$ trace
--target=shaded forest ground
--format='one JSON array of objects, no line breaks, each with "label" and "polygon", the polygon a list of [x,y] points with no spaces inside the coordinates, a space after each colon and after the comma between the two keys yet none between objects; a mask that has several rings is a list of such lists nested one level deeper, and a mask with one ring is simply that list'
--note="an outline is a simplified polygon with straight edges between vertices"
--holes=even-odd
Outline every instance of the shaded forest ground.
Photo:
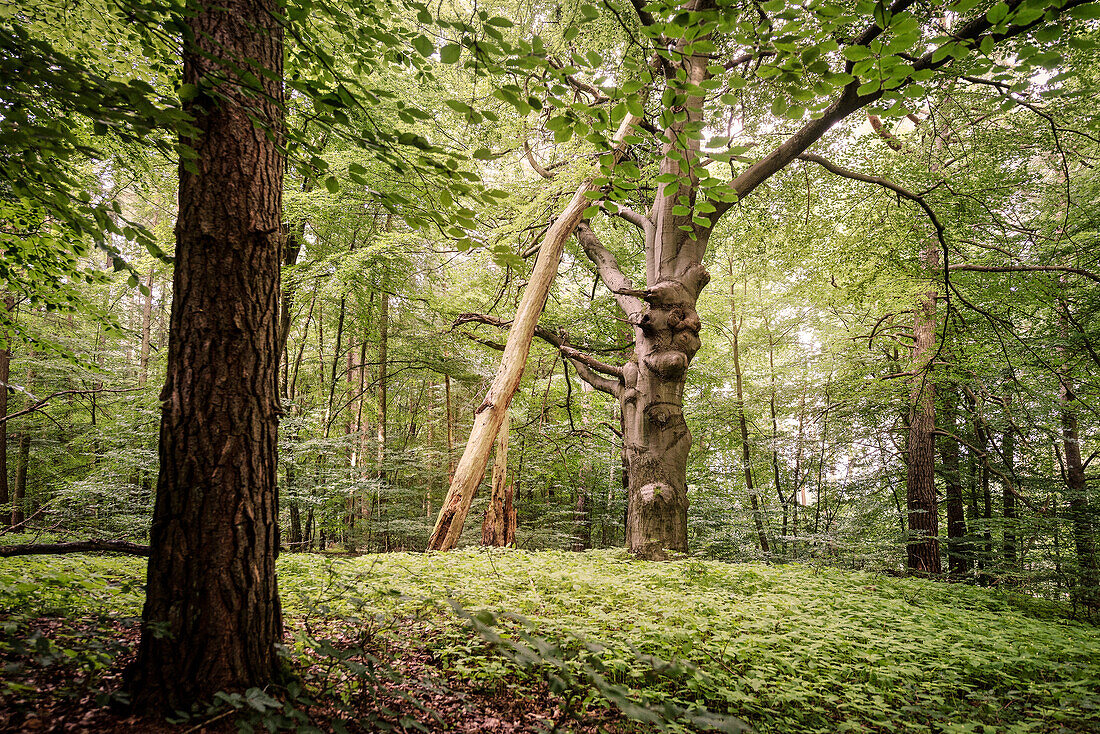
[{"label": "shaded forest ground", "polygon": [[1065,608],[1014,593],[801,565],[730,564],[689,559],[666,563],[637,562],[620,552],[531,552],[476,549],[445,554],[393,554],[336,558],[298,553],[280,558],[280,582],[287,619],[287,654],[300,675],[282,688],[224,697],[220,709],[202,710],[172,726],[129,719],[106,709],[135,643],[143,569],[142,559],[81,556],[0,560],[0,665],[0,729],[15,731],[234,731],[240,727],[339,730],[340,720],[363,732],[391,725],[407,730],[500,731],[631,731],[666,727],[670,718],[689,729],[737,729],[737,717],[762,732],[902,731],[975,732],[1083,732],[1100,730],[1100,628],[1068,619]]}]

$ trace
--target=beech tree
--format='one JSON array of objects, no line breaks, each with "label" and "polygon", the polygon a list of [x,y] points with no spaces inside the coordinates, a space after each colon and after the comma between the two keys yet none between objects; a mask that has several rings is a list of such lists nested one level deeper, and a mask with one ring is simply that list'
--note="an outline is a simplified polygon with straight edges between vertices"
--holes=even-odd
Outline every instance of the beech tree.
[{"label": "beech tree", "polygon": [[[692,438],[683,417],[683,396],[688,367],[701,344],[697,299],[710,278],[703,260],[714,229],[738,203],[801,156],[839,123],[865,107],[899,116],[905,112],[904,99],[924,96],[922,84],[938,73],[1005,73],[1009,68],[988,55],[994,46],[1024,39],[1016,69],[1029,67],[1046,50],[1028,35],[1061,19],[1081,2],[1050,3],[1021,0],[978,8],[968,0],[949,6],[960,18],[948,28],[942,24],[942,14],[907,0],[883,3],[792,5],[779,0],[758,5],[695,0],[684,4],[632,1],[633,16],[614,11],[629,41],[614,67],[623,67],[612,84],[602,66],[610,61],[597,53],[549,64],[562,70],[578,101],[571,103],[558,99],[547,126],[560,141],[575,131],[603,142],[598,132],[636,115],[638,133],[625,136],[633,154],[617,164],[617,156],[604,153],[585,216],[576,228],[576,238],[633,329],[634,354],[624,366],[606,365],[561,343],[562,353],[595,388],[616,397],[624,416],[624,446],[629,470],[627,546],[641,557],[663,558],[667,550],[687,551],[687,461]],[[588,220],[602,210],[635,224],[645,242],[644,284],[634,284]],[[750,94],[758,105],[769,98],[779,132],[753,129],[745,114],[743,99]],[[481,437],[482,457],[469,473],[482,477],[493,437]],[[596,19],[599,11],[582,5],[581,21]],[[920,456],[931,459],[931,426]],[[932,400],[930,389],[915,393],[914,400]],[[494,407],[508,400],[493,397]]]}]

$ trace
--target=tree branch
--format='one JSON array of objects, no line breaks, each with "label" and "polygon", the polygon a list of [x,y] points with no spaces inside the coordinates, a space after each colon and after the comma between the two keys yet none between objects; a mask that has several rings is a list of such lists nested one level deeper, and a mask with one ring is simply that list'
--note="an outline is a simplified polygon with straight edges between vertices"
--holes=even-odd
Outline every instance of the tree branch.
[{"label": "tree branch", "polygon": [[[623,371],[621,367],[605,363],[577,349],[569,344],[565,335],[540,326],[535,326],[535,335],[554,346],[559,350],[562,355],[595,371],[618,378],[622,377]],[[455,325],[474,322],[492,325],[505,329],[511,327],[511,322],[488,315],[475,313],[467,313],[459,316],[455,321]],[[498,350],[502,346],[492,342],[480,340],[475,337],[474,340]]]},{"label": "tree branch", "polygon": [[[585,253],[595,265],[602,282],[614,295],[617,303],[629,320],[638,315],[645,309],[642,301],[626,292],[634,290],[631,282],[621,271],[614,255],[598,239],[587,220],[582,220],[575,230],[575,234]],[[647,243],[653,231],[652,224],[646,232]]]},{"label": "tree branch", "polygon": [[1096,282],[1100,283],[1100,276],[1087,270],[1079,268],[1058,266],[988,266],[965,263],[957,263],[949,266],[949,270],[1002,273],[1009,272],[1061,272],[1079,275]]},{"label": "tree branch", "polygon": [[[655,226],[653,222],[646,216],[630,208],[616,202],[615,205],[617,209],[614,214],[638,227],[645,235],[648,241]],[[600,207],[609,214],[613,214],[607,208],[607,200],[600,201]]]},{"label": "tree branch", "polygon": [[526,157],[533,170],[544,178],[549,180],[554,178],[555,174],[550,172],[540,164],[537,161],[534,156],[528,140],[524,139],[523,144]]},{"label": "tree branch", "polygon": [[[816,143],[832,126],[852,113],[881,98],[885,90],[881,88],[863,95],[858,94],[861,79],[855,79],[843,88],[839,96],[822,112],[819,118],[811,120],[766,156],[745,170],[727,185],[727,191],[735,196],[734,200],[715,199],[710,201],[716,210],[705,215],[712,227],[739,200],[744,198],[758,186]],[[1003,32],[989,33],[993,25],[984,14],[979,14],[955,30],[952,43],[976,46],[985,38],[1000,42],[1023,34],[1045,21],[1043,15],[1027,23],[1009,25]],[[912,72],[940,69],[952,61],[951,53],[936,59],[938,47],[911,61]],[[881,34],[883,29],[873,23],[857,37],[852,45],[865,45]],[[891,13],[897,13],[911,5],[914,0],[896,0],[890,7]],[[1061,13],[1083,4],[1088,0],[1069,0],[1060,8]],[[1010,9],[1016,9],[1022,0],[1009,3]],[[912,82],[912,74],[896,89]],[[850,73],[852,61],[846,64]]]},{"label": "tree branch", "polygon": [[[922,197],[892,182],[880,177],[864,174],[841,167],[818,155],[802,153],[798,157],[798,159],[816,163],[832,173],[850,179],[873,184],[883,187],[917,204],[927,215],[935,228],[938,241],[946,254],[947,248],[943,226],[935,213]],[[954,265],[948,268],[953,269]]]},{"label": "tree branch", "polygon": [[[146,388],[141,387],[136,388],[116,389],[101,388],[86,390],[64,390],[53,393],[39,400],[30,406],[19,411],[0,417],[0,424],[4,424],[9,420],[38,411],[42,408],[51,400],[55,398],[67,395],[81,395],[83,396],[102,393],[122,393],[138,391]],[[7,389],[7,385],[0,384],[0,389]]]}]

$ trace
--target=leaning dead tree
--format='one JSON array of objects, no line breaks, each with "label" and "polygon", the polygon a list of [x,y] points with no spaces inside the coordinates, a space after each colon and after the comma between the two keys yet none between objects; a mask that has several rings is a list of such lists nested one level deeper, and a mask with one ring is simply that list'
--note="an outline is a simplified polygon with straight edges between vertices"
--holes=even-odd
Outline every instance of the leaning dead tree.
[{"label": "leaning dead tree", "polygon": [[[477,489],[483,478],[491,450],[524,371],[536,326],[558,268],[565,243],[579,223],[583,213],[592,201],[586,194],[596,189],[591,179],[587,179],[576,191],[570,202],[546,233],[512,325],[498,370],[484,400],[476,410],[470,437],[457,466],[428,545],[428,550],[449,550],[456,544]],[[637,118],[629,115],[620,126],[613,155],[622,156],[622,139],[632,130]]]}]

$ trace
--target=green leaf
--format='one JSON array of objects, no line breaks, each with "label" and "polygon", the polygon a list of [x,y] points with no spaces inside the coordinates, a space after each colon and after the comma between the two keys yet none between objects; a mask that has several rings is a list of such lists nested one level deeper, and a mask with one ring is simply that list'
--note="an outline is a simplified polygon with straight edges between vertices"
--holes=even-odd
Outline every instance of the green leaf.
[{"label": "green leaf", "polygon": [[422,56],[427,57],[433,53],[435,49],[433,42],[424,35],[418,35],[412,42],[414,47]]},{"label": "green leaf", "polygon": [[324,183],[326,188],[330,193],[335,194],[339,192],[340,188],[340,184],[336,177],[332,176],[326,178]]},{"label": "green leaf", "polygon": [[1009,12],[1009,6],[1003,2],[999,2],[988,10],[986,14],[986,19],[992,24],[997,25],[1004,21],[1007,17]]},{"label": "green leaf", "polygon": [[451,64],[456,63],[460,57],[461,48],[458,44],[450,43],[452,44],[447,44],[440,48],[440,59],[442,63]]}]

